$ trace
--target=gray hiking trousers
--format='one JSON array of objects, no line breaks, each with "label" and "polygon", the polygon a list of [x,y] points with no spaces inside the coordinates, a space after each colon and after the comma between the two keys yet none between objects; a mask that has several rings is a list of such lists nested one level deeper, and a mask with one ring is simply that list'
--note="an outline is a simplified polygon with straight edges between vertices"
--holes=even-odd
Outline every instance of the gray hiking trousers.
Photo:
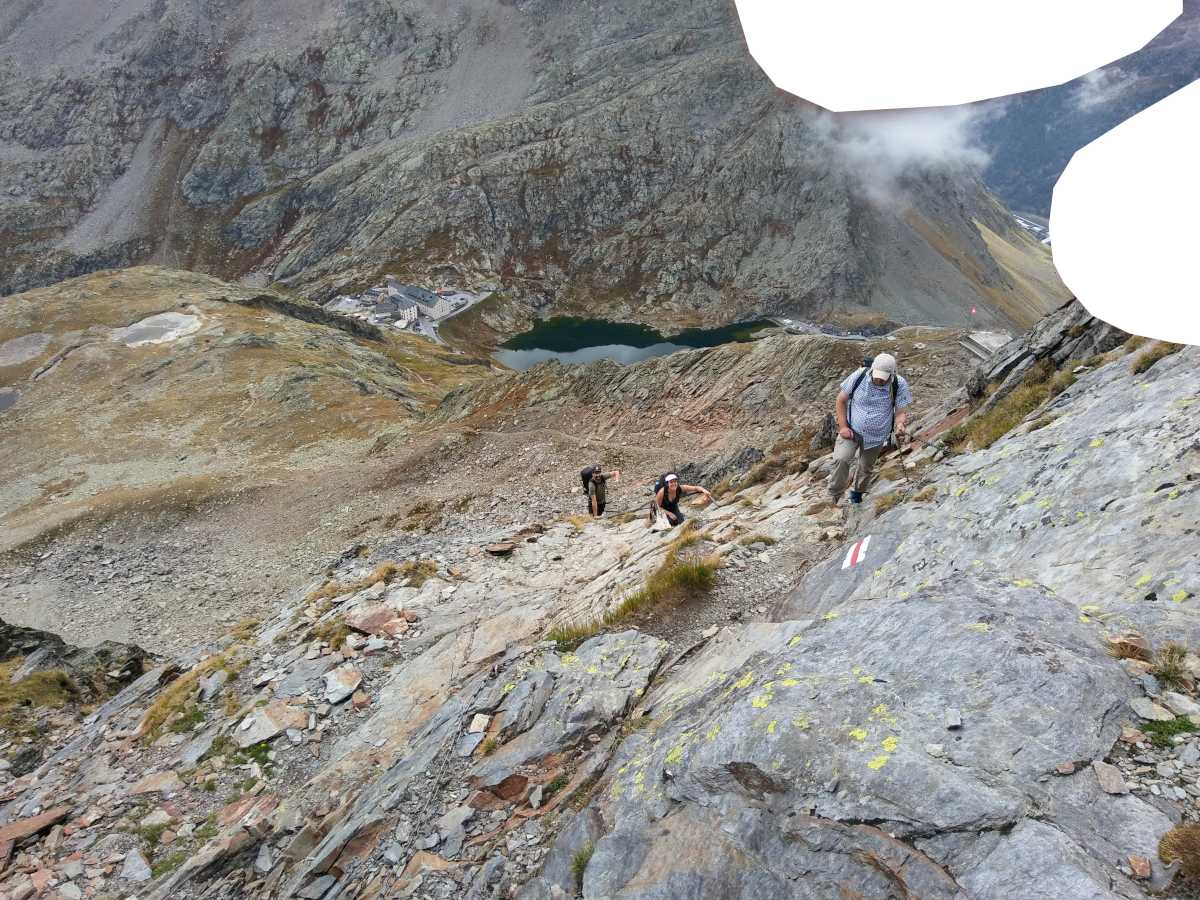
[{"label": "gray hiking trousers", "polygon": [[851,467],[854,466],[852,489],[866,494],[874,480],[874,466],[884,448],[882,445],[868,449],[862,448],[853,440],[849,440],[837,435],[833,453],[833,465],[829,476],[828,485],[830,494],[835,501],[840,499],[850,481]]}]

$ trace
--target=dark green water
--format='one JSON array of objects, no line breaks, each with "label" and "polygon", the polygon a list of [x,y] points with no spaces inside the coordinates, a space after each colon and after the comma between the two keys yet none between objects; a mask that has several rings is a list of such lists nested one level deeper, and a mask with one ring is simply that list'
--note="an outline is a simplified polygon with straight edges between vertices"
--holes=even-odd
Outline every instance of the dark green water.
[{"label": "dark green water", "polygon": [[754,333],[773,324],[762,320],[709,329],[689,329],[668,338],[648,326],[572,317],[552,317],[538,323],[534,328],[507,341],[494,355],[497,360],[514,369],[523,370],[550,359],[557,359],[566,363],[580,363],[603,359],[610,359],[626,364],[691,348],[710,347],[732,342],[752,341]]}]

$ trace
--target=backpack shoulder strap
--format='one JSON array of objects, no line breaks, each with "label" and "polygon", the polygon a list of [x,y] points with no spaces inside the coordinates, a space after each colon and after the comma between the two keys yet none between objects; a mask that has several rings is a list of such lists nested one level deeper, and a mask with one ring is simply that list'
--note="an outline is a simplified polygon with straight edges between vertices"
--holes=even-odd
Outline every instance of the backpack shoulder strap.
[{"label": "backpack shoulder strap", "polygon": [[852,384],[848,394],[847,407],[847,422],[849,423],[850,416],[853,404],[854,396],[862,382],[863,378],[868,374],[868,367],[862,367],[859,371]]},{"label": "backpack shoulder strap", "polygon": [[862,367],[859,371],[851,387],[850,394],[850,399],[852,400],[855,393],[861,384],[868,371],[868,367]]}]

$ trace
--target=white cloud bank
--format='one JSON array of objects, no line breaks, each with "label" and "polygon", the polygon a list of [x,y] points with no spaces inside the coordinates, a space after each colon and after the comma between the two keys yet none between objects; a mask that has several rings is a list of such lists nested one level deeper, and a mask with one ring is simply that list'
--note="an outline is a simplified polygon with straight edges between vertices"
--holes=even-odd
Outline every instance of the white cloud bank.
[{"label": "white cloud bank", "polygon": [[890,202],[902,199],[901,181],[910,173],[942,168],[969,169],[978,174],[991,160],[980,138],[980,127],[984,122],[1003,114],[1003,102],[967,106],[852,113],[819,113],[815,125],[819,136],[830,146],[835,157],[860,179],[869,196],[877,202]]}]

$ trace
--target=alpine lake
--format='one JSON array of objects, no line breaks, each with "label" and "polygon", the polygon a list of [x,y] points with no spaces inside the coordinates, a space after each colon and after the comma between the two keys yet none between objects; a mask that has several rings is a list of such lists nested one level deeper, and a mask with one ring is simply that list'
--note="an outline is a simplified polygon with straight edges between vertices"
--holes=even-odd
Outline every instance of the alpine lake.
[{"label": "alpine lake", "polygon": [[613,322],[604,320],[558,316],[542,320],[533,328],[508,340],[492,355],[496,360],[513,369],[522,371],[551,359],[566,363],[585,363],[608,358],[620,364],[628,364],[682,350],[717,346],[726,343],[752,341],[756,333],[775,324],[767,320],[757,320],[708,329],[689,329],[668,337],[645,325]]}]

